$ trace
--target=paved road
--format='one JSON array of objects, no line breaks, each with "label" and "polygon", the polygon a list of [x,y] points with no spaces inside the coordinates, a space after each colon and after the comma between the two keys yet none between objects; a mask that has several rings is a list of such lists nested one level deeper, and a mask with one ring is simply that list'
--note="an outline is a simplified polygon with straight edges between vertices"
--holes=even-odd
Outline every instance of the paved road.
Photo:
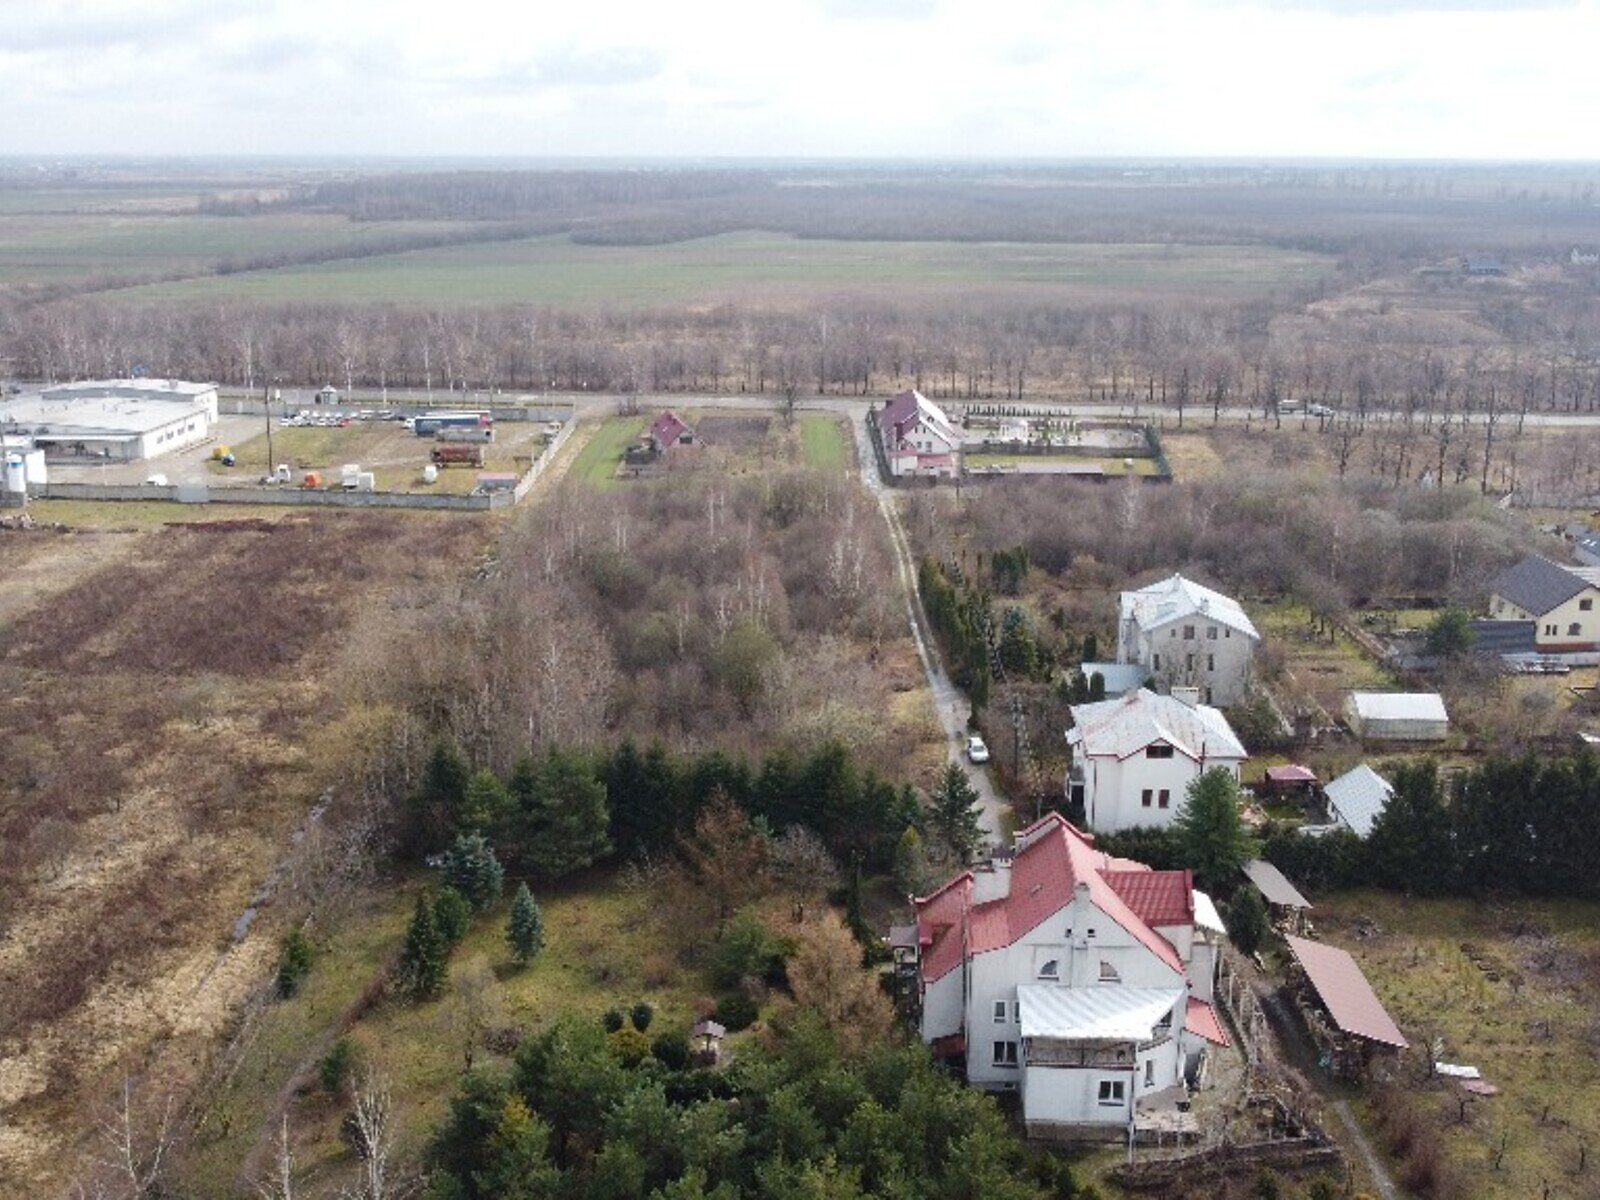
[{"label": "paved road", "polygon": [[865,418],[866,406],[854,404],[852,416],[862,482],[875,497],[889,529],[910,630],[929,684],[937,718],[945,734],[948,760],[964,767],[979,796],[981,826],[990,843],[1000,844],[1003,840],[1002,816],[1010,806],[995,787],[987,769],[968,765],[963,753],[967,735],[966,716],[971,708],[963,692],[951,681],[940,660],[937,645],[931,637],[916,589],[916,564],[904,530],[894,493],[882,483]]}]

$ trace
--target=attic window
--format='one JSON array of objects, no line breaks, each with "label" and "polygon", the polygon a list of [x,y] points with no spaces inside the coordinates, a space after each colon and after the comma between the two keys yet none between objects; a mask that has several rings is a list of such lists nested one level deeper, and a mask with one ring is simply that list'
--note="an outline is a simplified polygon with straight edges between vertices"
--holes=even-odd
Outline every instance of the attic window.
[{"label": "attic window", "polygon": [[1099,965],[1099,981],[1103,983],[1121,983],[1120,974],[1112,963],[1102,960]]},{"label": "attic window", "polygon": [[1162,743],[1155,743],[1147,747],[1146,754],[1148,759],[1171,759],[1174,753],[1173,748],[1170,744]]},{"label": "attic window", "polygon": [[1038,971],[1038,976],[1041,978],[1054,979],[1059,977],[1059,960],[1055,959],[1051,959],[1041,965]]}]

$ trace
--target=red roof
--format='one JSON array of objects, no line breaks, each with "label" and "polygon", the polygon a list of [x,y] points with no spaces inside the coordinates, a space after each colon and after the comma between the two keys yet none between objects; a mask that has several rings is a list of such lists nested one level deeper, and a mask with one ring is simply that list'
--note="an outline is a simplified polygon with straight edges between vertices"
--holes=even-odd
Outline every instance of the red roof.
[{"label": "red roof", "polygon": [[1289,935],[1287,941],[1292,953],[1301,966],[1335,1024],[1343,1031],[1369,1040],[1400,1048],[1408,1047],[1408,1043],[1373,991],[1369,983],[1349,953],[1336,947]]},{"label": "red roof", "polygon": [[1111,887],[1145,923],[1153,927],[1192,925],[1194,917],[1192,873],[1188,870],[1154,871],[1144,866],[1133,869],[1108,869],[1101,872]]},{"label": "red roof", "polygon": [[676,444],[683,433],[692,433],[691,427],[672,410],[668,409],[659,414],[650,427],[649,435],[659,446],[664,447]]},{"label": "red roof", "polygon": [[[1087,837],[1058,814],[1049,814],[1019,835],[1019,847],[1012,862],[1008,895],[972,906],[973,875],[966,871],[927,897],[915,901],[922,942],[930,947],[921,960],[924,981],[933,982],[961,964],[964,956],[1009,946],[1070,903],[1079,883],[1086,884],[1092,902],[1181,977],[1185,972],[1176,950],[1112,885],[1106,876],[1133,873],[1125,869],[1135,865],[1095,850]],[[1175,910],[1170,877],[1129,887],[1152,912],[1168,917]],[[1149,872],[1144,875],[1187,878],[1187,872]]]},{"label": "red roof", "polygon": [[1201,1037],[1214,1044],[1225,1047],[1231,1044],[1214,1008],[1210,1003],[1191,997],[1187,1001],[1185,1030]]}]

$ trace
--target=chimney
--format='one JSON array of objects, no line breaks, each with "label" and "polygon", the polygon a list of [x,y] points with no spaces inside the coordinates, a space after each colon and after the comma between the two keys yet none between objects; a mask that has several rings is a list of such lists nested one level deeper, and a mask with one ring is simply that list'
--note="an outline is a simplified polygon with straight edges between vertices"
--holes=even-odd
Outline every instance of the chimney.
[{"label": "chimney", "polygon": [[1196,707],[1200,700],[1200,688],[1192,686],[1173,686],[1171,690],[1171,697],[1190,708]]}]

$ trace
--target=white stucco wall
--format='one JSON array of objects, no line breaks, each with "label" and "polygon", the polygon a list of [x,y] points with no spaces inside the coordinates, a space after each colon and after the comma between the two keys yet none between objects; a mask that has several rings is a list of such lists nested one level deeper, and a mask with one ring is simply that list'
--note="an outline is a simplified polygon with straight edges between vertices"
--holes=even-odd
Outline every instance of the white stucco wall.
[{"label": "white stucco wall", "polygon": [[930,1042],[937,1038],[961,1033],[964,1014],[963,971],[959,966],[923,989],[921,1034],[924,1041]]},{"label": "white stucco wall", "polygon": [[[1202,773],[1202,765],[1176,749],[1171,758],[1152,759],[1142,750],[1123,760],[1098,756],[1083,758],[1085,818],[1091,830],[1110,832],[1141,826],[1164,828],[1170,826],[1184,802],[1188,785]],[[1206,760],[1204,768],[1224,767],[1237,779],[1242,759],[1218,757]],[[1158,806],[1161,789],[1169,792],[1169,807],[1163,810]],[[1147,809],[1141,804],[1144,789],[1152,791],[1151,806]]]}]

